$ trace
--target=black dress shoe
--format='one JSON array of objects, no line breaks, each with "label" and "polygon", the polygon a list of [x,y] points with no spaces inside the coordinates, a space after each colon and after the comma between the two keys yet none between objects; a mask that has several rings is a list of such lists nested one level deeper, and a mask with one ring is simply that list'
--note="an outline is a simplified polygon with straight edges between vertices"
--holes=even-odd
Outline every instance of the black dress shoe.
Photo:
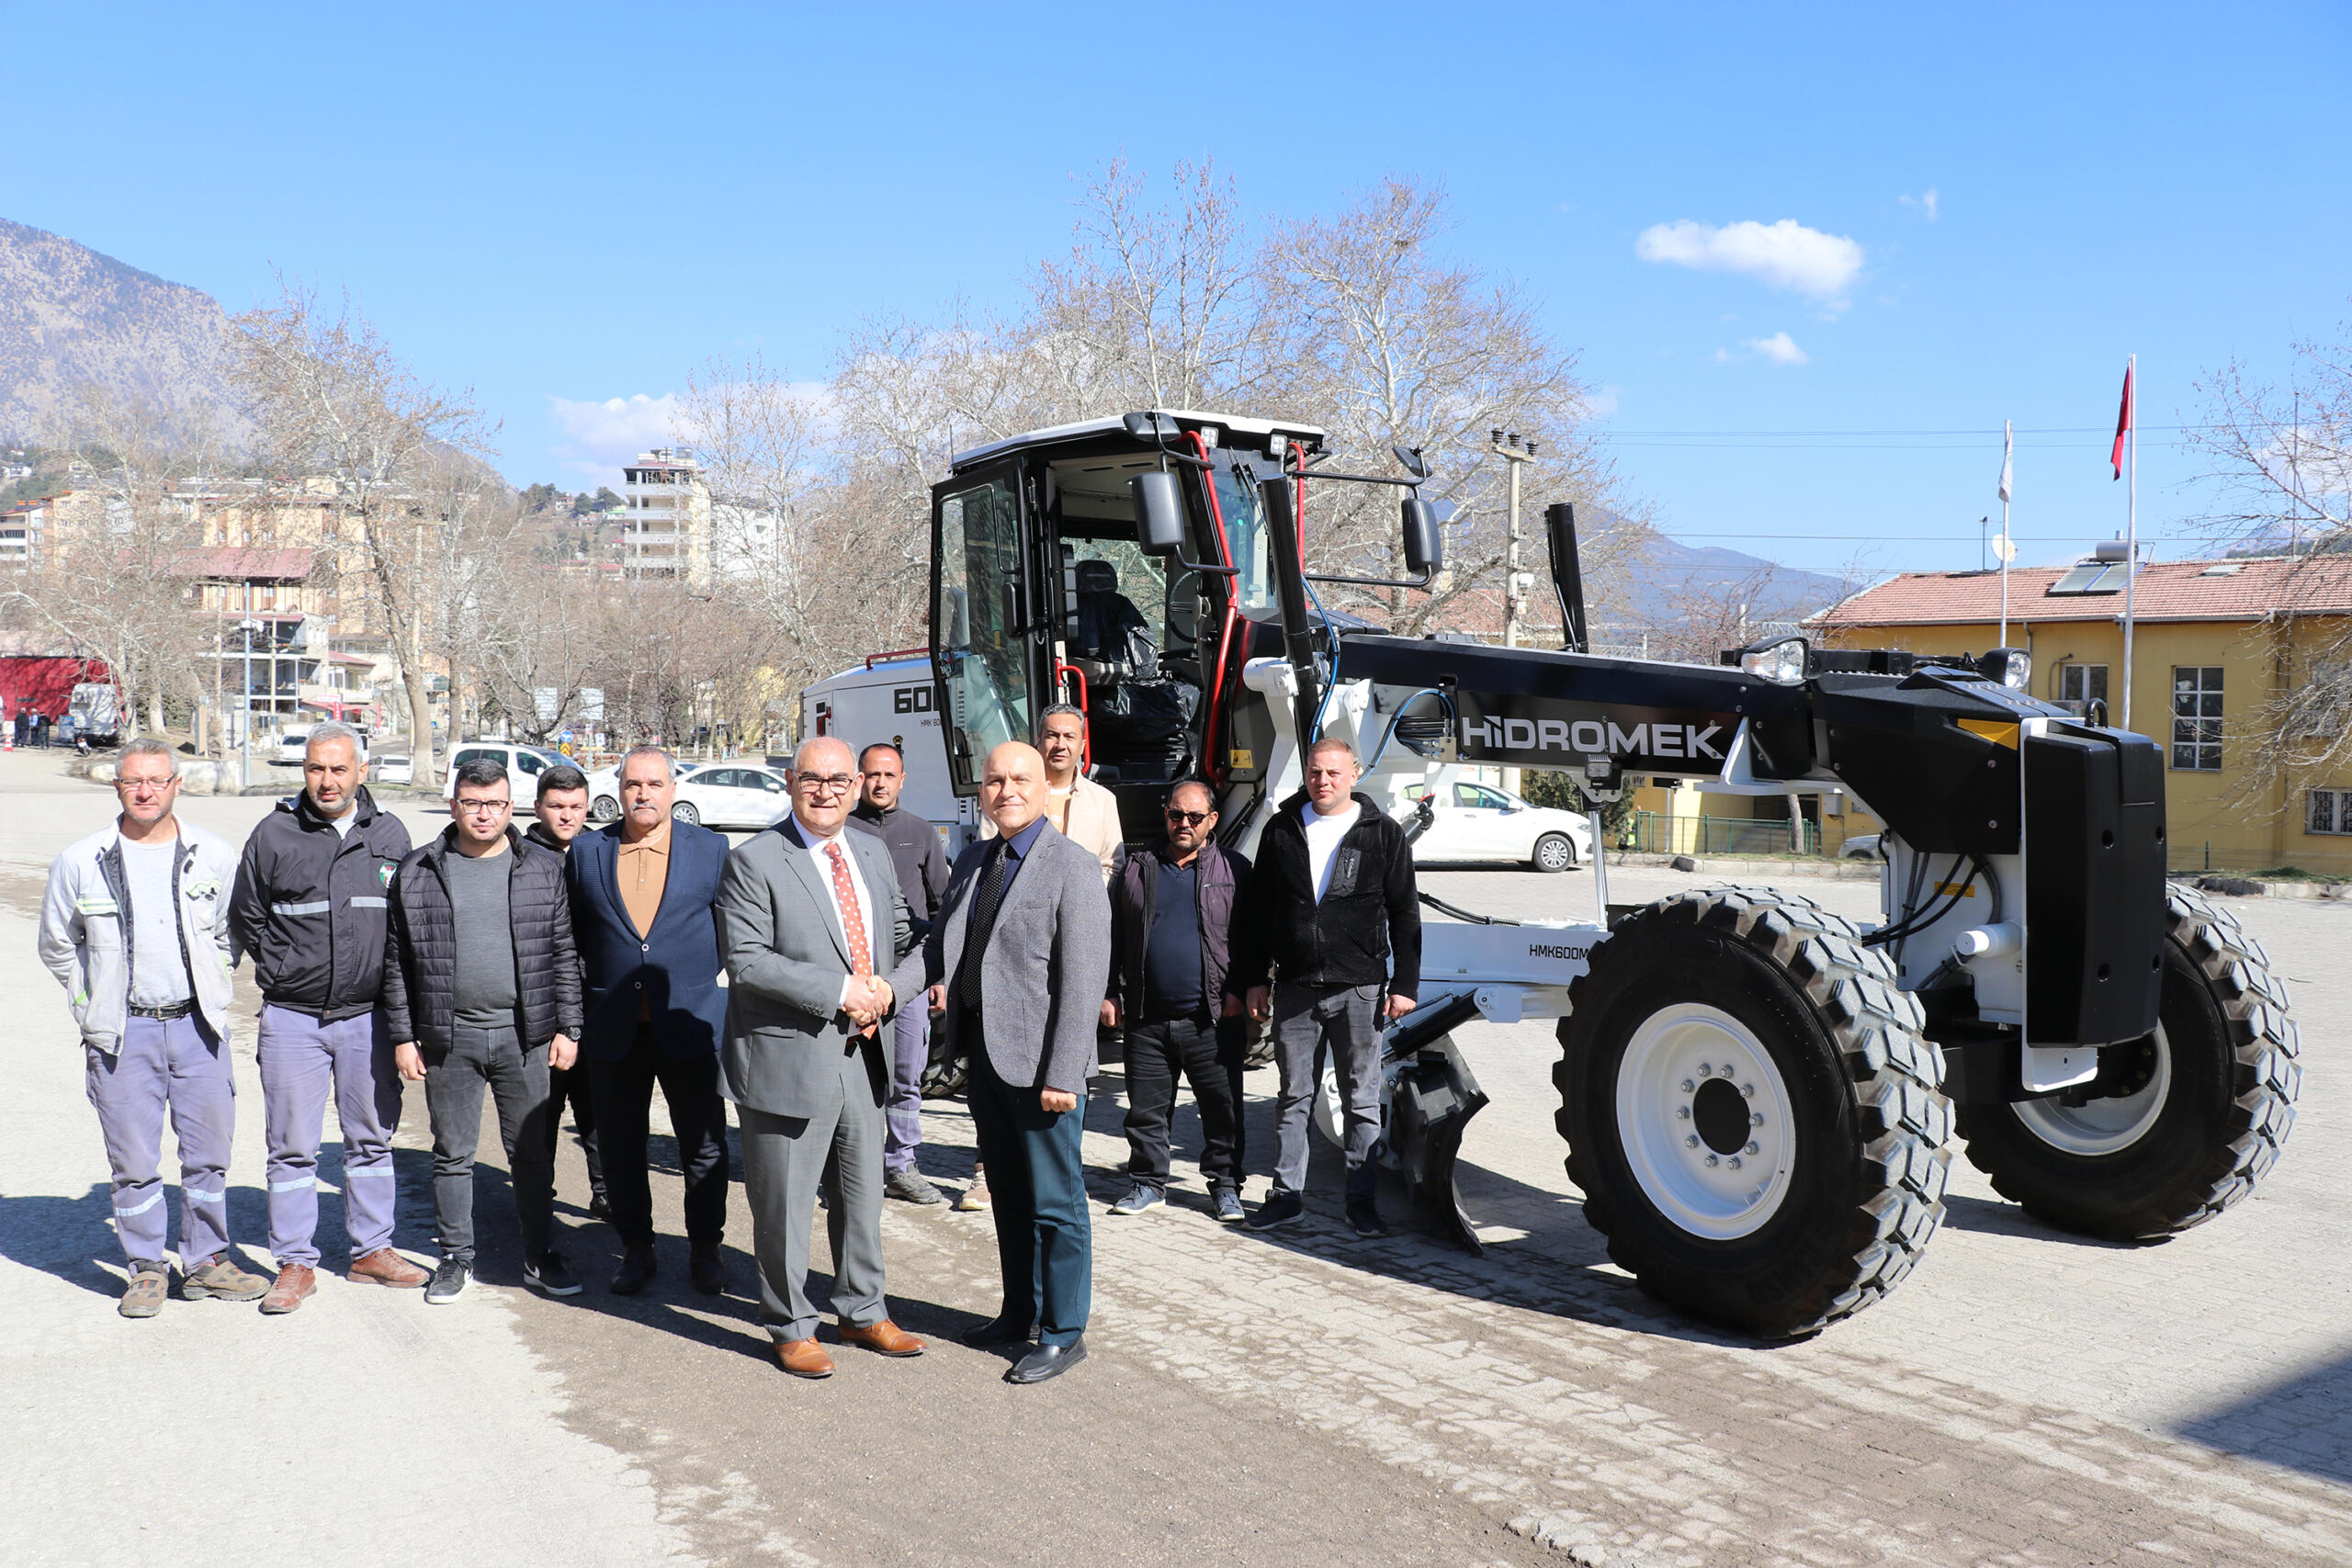
[{"label": "black dress shoe", "polygon": [[1066,1345],[1042,1346],[1032,1352],[1005,1374],[1005,1382],[1016,1384],[1030,1384],[1052,1380],[1088,1358],[1088,1353],[1082,1337]]},{"label": "black dress shoe", "polygon": [[690,1277],[693,1286],[698,1292],[707,1295],[718,1295],[724,1292],[726,1282],[726,1271],[718,1248],[712,1247],[695,1247],[690,1258]]},{"label": "black dress shoe", "polygon": [[610,1289],[615,1294],[630,1295],[639,1292],[652,1280],[656,1273],[655,1253],[651,1247],[632,1247],[626,1250],[619,1269],[613,1279]]},{"label": "black dress shoe", "polygon": [[1012,1324],[1002,1318],[989,1321],[959,1336],[960,1343],[969,1348],[985,1348],[1028,1342],[1032,1337],[1033,1325],[1026,1324]]}]

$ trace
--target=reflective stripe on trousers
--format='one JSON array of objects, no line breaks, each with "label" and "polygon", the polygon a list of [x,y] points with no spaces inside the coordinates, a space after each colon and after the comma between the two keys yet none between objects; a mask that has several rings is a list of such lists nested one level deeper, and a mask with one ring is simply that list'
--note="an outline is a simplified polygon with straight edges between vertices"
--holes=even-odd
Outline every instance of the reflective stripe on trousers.
[{"label": "reflective stripe on trousers", "polygon": [[271,1251],[280,1265],[317,1266],[318,1163],[325,1104],[332,1086],[341,1132],[344,1213],[354,1259],[391,1243],[396,1199],[390,1137],[400,1122],[401,1089],[389,1044],[379,1042],[375,1013],[327,1023],[291,1010],[266,1004],[260,1017],[257,1059],[265,1099]]}]

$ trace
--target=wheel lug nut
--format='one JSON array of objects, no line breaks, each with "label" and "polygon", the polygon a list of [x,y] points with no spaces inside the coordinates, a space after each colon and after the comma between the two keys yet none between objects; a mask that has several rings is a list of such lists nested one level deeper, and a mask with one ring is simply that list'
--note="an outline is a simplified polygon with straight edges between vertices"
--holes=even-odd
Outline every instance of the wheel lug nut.
[{"label": "wheel lug nut", "polygon": [[1759,1113],[1752,1113],[1749,1120],[1752,1126],[1762,1126],[1765,1122],[1765,1118]]},{"label": "wheel lug nut", "polygon": [[1692,1080],[1685,1078],[1680,1085],[1682,1092],[1689,1093],[1695,1091],[1695,1084]]},{"label": "wheel lug nut", "polygon": [[1755,1142],[1751,1142],[1746,1145],[1746,1153],[1751,1156],[1760,1153],[1760,1145]]},{"label": "wheel lug nut", "polygon": [[1755,1087],[1751,1084],[1742,1084],[1741,1092],[1744,1097],[1752,1099],[1756,1093]]},{"label": "wheel lug nut", "polygon": [[1737,1155],[1728,1157],[1727,1164],[1731,1169],[1739,1169],[1742,1165],[1742,1160]]},{"label": "wheel lug nut", "polygon": [[1702,1063],[1699,1069],[1699,1073],[1702,1077],[1712,1076],[1713,1070],[1712,1063]]},{"label": "wheel lug nut", "polygon": [[1696,1148],[1699,1144],[1699,1139],[1693,1135],[1685,1137],[1686,1147]]},{"label": "wheel lug nut", "polygon": [[1713,1168],[1717,1166],[1719,1162],[1716,1156],[1710,1154],[1705,1158],[1706,1167]]},{"label": "wheel lug nut", "polygon": [[1679,1107],[1676,1112],[1678,1119],[1689,1120],[1691,1114],[1690,1109],[1687,1107]]}]

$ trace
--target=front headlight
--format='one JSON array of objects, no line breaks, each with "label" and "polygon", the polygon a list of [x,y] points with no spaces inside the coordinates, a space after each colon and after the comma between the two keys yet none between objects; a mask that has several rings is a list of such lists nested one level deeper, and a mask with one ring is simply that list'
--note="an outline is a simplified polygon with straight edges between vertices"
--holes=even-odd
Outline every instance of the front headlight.
[{"label": "front headlight", "polygon": [[2031,671],[2030,654],[2020,650],[2010,649],[2006,651],[2000,678],[2006,686],[2021,691],[2028,689]]},{"label": "front headlight", "polygon": [[1739,668],[1745,672],[1784,685],[1800,685],[1806,676],[1807,645],[1803,637],[1790,637],[1774,643],[1743,651],[1739,658]]}]

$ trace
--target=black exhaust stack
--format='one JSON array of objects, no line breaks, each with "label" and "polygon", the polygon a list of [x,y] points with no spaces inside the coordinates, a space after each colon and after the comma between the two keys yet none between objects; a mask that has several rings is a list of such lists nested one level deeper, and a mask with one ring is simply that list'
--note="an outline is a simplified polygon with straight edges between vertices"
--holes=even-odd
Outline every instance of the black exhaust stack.
[{"label": "black exhaust stack", "polygon": [[1304,575],[1304,558],[1292,481],[1285,478],[1270,478],[1260,481],[1261,503],[1267,514],[1277,601],[1282,621],[1285,654],[1296,678],[1295,718],[1303,769],[1305,750],[1318,739],[1313,731],[1321,699],[1320,678],[1315,657],[1314,626],[1310,623]]},{"label": "black exhaust stack", "polygon": [[1574,653],[1590,652],[1588,621],[1582,585],[1573,505],[1565,502],[1546,506],[1544,514],[1549,544],[1553,580],[1561,605],[1566,649]]}]

